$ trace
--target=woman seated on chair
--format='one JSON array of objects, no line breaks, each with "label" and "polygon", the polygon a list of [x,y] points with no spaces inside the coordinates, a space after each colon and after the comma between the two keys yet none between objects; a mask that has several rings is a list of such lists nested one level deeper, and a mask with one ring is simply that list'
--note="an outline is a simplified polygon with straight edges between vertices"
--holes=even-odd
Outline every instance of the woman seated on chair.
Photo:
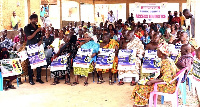
[{"label": "woman seated on chair", "polygon": [[[16,89],[16,86],[15,88],[13,84],[12,86],[12,81],[16,79],[17,77],[17,75],[13,76],[5,77],[3,79],[3,88],[6,92],[8,89],[8,88],[12,89]],[[0,46],[0,60],[5,59],[9,59],[9,54],[7,48],[1,48]],[[2,72],[2,68],[0,68],[0,72]]]},{"label": "woman seated on chair", "polygon": [[112,75],[117,73],[118,69],[117,71],[118,60],[117,53],[118,55],[119,44],[116,40],[112,39],[109,38],[111,38],[109,34],[107,33],[103,35],[102,40],[104,42],[100,43],[100,48],[113,49],[115,49],[115,55],[116,55],[113,61],[113,65],[112,69],[96,69],[100,77],[97,84],[100,84],[104,82],[103,80],[102,73],[109,72],[109,84],[111,85],[115,82],[112,82]]},{"label": "woman seated on chair", "polygon": [[162,59],[160,71],[160,74],[157,79],[150,80],[144,85],[136,85],[133,91],[132,96],[134,100],[134,107],[140,106],[147,107],[148,102],[150,95],[150,91],[151,93],[154,89],[154,84],[160,82],[165,82],[168,84],[164,84],[158,85],[158,88],[157,88],[159,92],[169,93],[171,94],[175,92],[176,88],[176,81],[169,83],[169,82],[175,78],[177,72],[177,68],[175,64],[172,60],[168,58],[169,52],[169,48],[167,43],[165,42],[163,42],[158,45],[158,49],[157,53],[158,57]]},{"label": "woman seated on chair", "polygon": [[73,82],[73,85],[75,85],[79,84],[78,79],[78,75],[85,76],[85,79],[84,86],[88,85],[88,73],[89,73],[93,72],[94,68],[94,64],[96,61],[96,56],[99,50],[99,46],[100,48],[99,44],[95,43],[92,39],[91,41],[91,38],[93,35],[89,33],[86,32],[84,35],[84,40],[85,40],[79,47],[79,48],[86,49],[93,49],[92,55],[91,56],[92,60],[89,62],[91,63],[89,67],[89,68],[73,67],[75,78],[75,82]]}]

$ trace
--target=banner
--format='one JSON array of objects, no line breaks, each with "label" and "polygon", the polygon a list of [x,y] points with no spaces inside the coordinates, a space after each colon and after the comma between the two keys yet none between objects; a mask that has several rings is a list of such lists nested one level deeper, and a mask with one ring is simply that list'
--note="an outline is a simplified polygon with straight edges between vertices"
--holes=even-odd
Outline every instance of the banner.
[{"label": "banner", "polygon": [[3,77],[14,76],[14,75],[18,75],[22,73],[22,69],[19,59],[4,59],[0,61],[1,65],[0,64],[1,68],[1,72]]},{"label": "banner", "polygon": [[66,70],[67,64],[67,60],[68,56],[67,55],[63,55],[58,57],[52,61],[50,71],[55,71],[62,70]]},{"label": "banner", "polygon": [[157,71],[160,71],[161,59],[160,61],[158,57],[157,59],[157,50],[146,50],[145,53],[145,57],[143,58],[142,73],[153,73]]},{"label": "banner", "polygon": [[171,52],[170,58],[174,61],[175,61],[177,57],[180,53],[180,50],[182,45],[177,45],[169,44],[169,47],[172,53]]},{"label": "banner", "polygon": [[193,69],[192,73],[193,75],[196,79],[196,80],[200,80],[200,60],[196,58],[195,60],[194,58]]},{"label": "banner", "polygon": [[[165,4],[161,3],[135,3],[135,6],[133,12],[134,10],[133,14],[134,13],[135,22],[137,23],[138,21],[143,22],[143,21],[145,18],[147,23],[153,22],[156,23],[160,23],[167,22],[168,20],[168,13]],[[132,12],[132,10],[129,11]]]},{"label": "banner", "polygon": [[90,68],[89,67],[91,59],[92,51],[94,50],[90,49],[81,49],[81,47],[78,51],[73,63],[73,67]]},{"label": "banner", "polygon": [[112,68],[113,64],[113,62],[115,55],[114,51],[116,50],[112,49],[105,49],[101,48],[99,49],[100,53],[101,54],[98,54],[96,65],[96,68],[104,69],[108,69]]},{"label": "banner", "polygon": [[28,58],[27,51],[22,51],[17,53],[21,61],[23,61],[27,59]]},{"label": "banner", "polygon": [[27,50],[29,61],[30,61],[31,69],[36,69],[34,68],[40,67],[46,65],[47,65],[46,59],[44,51],[44,49],[43,45],[38,46],[36,43],[35,45],[33,45],[27,46]]},{"label": "banner", "polygon": [[136,51],[134,50],[129,50],[121,49],[119,50],[118,59],[118,70],[134,70],[135,68],[136,53]]}]

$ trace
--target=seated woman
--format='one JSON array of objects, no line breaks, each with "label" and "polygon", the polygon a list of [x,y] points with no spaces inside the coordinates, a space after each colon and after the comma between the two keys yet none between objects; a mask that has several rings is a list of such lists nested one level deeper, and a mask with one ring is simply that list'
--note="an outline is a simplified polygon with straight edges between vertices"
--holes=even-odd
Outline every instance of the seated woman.
[{"label": "seated woman", "polygon": [[[26,46],[26,42],[24,38],[26,36],[22,35],[19,35],[19,42],[16,43],[13,47],[13,51],[17,51],[20,52],[25,51]],[[23,61],[22,60],[21,64],[23,72],[23,74],[18,78],[19,80],[19,84],[22,84],[21,80],[21,76],[24,76],[28,74],[28,59],[27,59]]]},{"label": "seated woman", "polygon": [[172,37],[173,38],[174,37],[170,34],[170,30],[168,29],[166,29],[164,35],[162,37],[163,41],[164,40],[168,43],[172,43],[173,41]]},{"label": "seated woman", "polygon": [[[55,38],[55,40],[53,42],[50,46],[54,49],[54,53],[55,53],[52,59],[53,62],[53,58],[54,59],[58,57],[58,52],[62,45],[66,44],[65,43],[63,39],[64,36],[63,31],[64,30],[60,30],[59,33],[59,38]],[[60,72],[62,75],[62,71],[58,70],[56,71],[51,72],[51,74],[54,78],[54,82],[50,85],[55,85],[61,83],[59,82],[59,78]]]},{"label": "seated woman", "polygon": [[[128,74],[135,74],[139,76],[140,73],[141,61],[140,59],[144,56],[142,56],[144,53],[144,46],[140,40],[135,37],[134,39],[134,32],[132,31],[128,31],[128,34],[125,34],[124,38],[120,43],[120,49],[123,49],[136,50],[136,59],[135,70],[119,70],[118,73],[120,81],[118,84],[118,85],[122,85],[125,83],[123,82],[124,74],[130,75]],[[136,84],[135,79],[135,77],[132,77],[132,81],[130,85],[132,86]]]},{"label": "seated woman", "polygon": [[147,82],[146,81],[146,85],[136,85],[133,91],[132,96],[134,100],[134,107],[140,106],[147,107],[148,101],[150,94],[154,89],[154,84],[160,82],[165,82],[168,84],[164,84],[158,85],[158,88],[157,88],[159,92],[169,93],[171,94],[175,92],[176,88],[176,81],[169,83],[169,82],[175,78],[177,72],[177,68],[174,62],[169,58],[168,59],[169,51],[169,47],[167,43],[163,42],[159,44],[157,53],[158,57],[162,59],[160,71],[160,75],[157,79],[151,80]]},{"label": "seated woman", "polygon": [[157,33],[156,32],[153,36],[153,37],[150,43],[146,45],[146,50],[156,50],[160,41],[160,35]]},{"label": "seated woman", "polygon": [[86,32],[84,35],[84,40],[85,40],[79,47],[79,48],[86,49],[93,49],[92,55],[91,56],[92,60],[89,62],[91,63],[89,67],[89,68],[73,67],[75,78],[75,82],[73,82],[73,85],[75,85],[79,84],[78,79],[78,75],[85,76],[85,79],[84,86],[88,85],[88,73],[91,73],[94,69],[94,64],[96,61],[96,56],[99,50],[99,46],[100,48],[99,44],[98,44],[91,40],[92,34]]},{"label": "seated woman", "polygon": [[[8,89],[8,88],[12,89],[16,89],[16,86],[15,88],[13,84],[12,86],[12,81],[16,79],[17,77],[17,75],[13,76],[5,77],[3,79],[3,88],[6,92]],[[9,58],[9,54],[7,49],[2,47],[0,47],[0,60],[4,59],[8,59]],[[0,68],[0,72],[3,72],[1,70],[3,69]]]},{"label": "seated woman", "polygon": [[112,82],[112,75],[116,73],[117,73],[118,58],[117,56],[118,52],[119,44],[116,40],[112,39],[110,39],[110,35],[107,33],[103,35],[102,40],[104,42],[100,43],[100,48],[113,49],[115,49],[115,57],[113,61],[113,65],[112,69],[96,69],[100,77],[100,78],[97,84],[100,84],[104,82],[103,80],[102,73],[109,72],[109,84],[111,85],[115,82]]}]

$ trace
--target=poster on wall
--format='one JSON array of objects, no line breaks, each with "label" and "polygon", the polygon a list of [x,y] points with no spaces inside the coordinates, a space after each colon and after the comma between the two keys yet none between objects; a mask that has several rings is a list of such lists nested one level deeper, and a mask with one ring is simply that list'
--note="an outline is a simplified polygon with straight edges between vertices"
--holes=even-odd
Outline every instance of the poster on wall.
[{"label": "poster on wall", "polygon": [[108,15],[109,11],[113,10],[111,11],[113,11],[113,16],[114,14],[115,20],[123,19],[122,20],[124,23],[126,20],[126,4],[124,3],[120,3],[122,4],[95,4],[95,22],[97,23],[98,20],[96,19],[99,19],[100,16],[101,20],[103,20],[104,23],[107,19],[109,14]]},{"label": "poster on wall", "polygon": [[60,29],[60,7],[57,5],[49,5],[49,18],[53,27],[56,29]]},{"label": "poster on wall", "polygon": [[62,1],[62,11],[63,9],[62,14],[62,20],[67,21],[79,21],[79,6],[78,2],[72,1]]},{"label": "poster on wall", "polygon": [[139,22],[143,22],[143,21],[145,18],[147,23],[153,22],[156,23],[160,23],[167,22],[168,20],[168,11],[166,7],[167,3],[133,3],[135,4],[131,4],[129,5],[130,9],[130,11],[129,9],[130,13],[133,13],[134,17],[134,21],[136,22],[141,21]]},{"label": "poster on wall", "polygon": [[94,11],[94,5],[90,4],[81,4],[80,6],[81,10],[80,8],[81,12],[81,21],[83,21],[87,23],[88,22],[94,23],[94,13],[93,15]]}]

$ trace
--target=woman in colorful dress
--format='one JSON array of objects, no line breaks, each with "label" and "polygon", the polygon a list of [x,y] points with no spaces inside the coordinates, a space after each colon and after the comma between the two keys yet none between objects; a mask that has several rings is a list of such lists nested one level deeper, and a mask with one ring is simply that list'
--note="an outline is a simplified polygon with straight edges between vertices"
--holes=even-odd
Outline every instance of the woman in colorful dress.
[{"label": "woman in colorful dress", "polygon": [[104,34],[102,40],[104,42],[100,43],[100,48],[111,49],[115,49],[115,57],[113,61],[113,64],[112,69],[96,69],[96,70],[98,73],[100,77],[97,84],[100,84],[104,82],[103,80],[102,73],[110,72],[109,73],[109,84],[111,85],[115,82],[112,82],[112,75],[117,73],[118,72],[117,67],[118,63],[118,59],[117,54],[118,54],[119,44],[116,40],[112,39],[110,39],[110,36],[108,33]]},{"label": "woman in colorful dress", "polygon": [[158,88],[157,88],[159,92],[162,92],[171,94],[175,92],[176,88],[176,81],[169,83],[169,82],[175,78],[177,72],[177,68],[174,62],[169,58],[168,59],[169,51],[169,47],[167,43],[165,42],[163,42],[159,44],[157,53],[158,57],[162,59],[160,71],[160,75],[157,79],[151,80],[147,82],[146,81],[146,85],[136,85],[133,91],[132,96],[134,100],[134,107],[140,106],[147,107],[150,94],[154,89],[154,84],[160,82],[165,82],[168,84],[164,84],[158,85]]},{"label": "woman in colorful dress", "polygon": [[91,41],[91,38],[93,35],[89,33],[86,32],[84,35],[84,40],[85,40],[79,47],[79,48],[86,49],[92,49],[93,51],[91,57],[93,59],[91,59],[89,68],[73,67],[75,78],[75,82],[73,82],[73,85],[75,85],[79,84],[78,79],[78,75],[85,76],[85,79],[84,86],[88,85],[88,73],[89,73],[93,72],[94,68],[94,64],[96,61],[96,55],[98,54],[99,48],[100,47],[99,44],[95,43],[92,39]]}]

